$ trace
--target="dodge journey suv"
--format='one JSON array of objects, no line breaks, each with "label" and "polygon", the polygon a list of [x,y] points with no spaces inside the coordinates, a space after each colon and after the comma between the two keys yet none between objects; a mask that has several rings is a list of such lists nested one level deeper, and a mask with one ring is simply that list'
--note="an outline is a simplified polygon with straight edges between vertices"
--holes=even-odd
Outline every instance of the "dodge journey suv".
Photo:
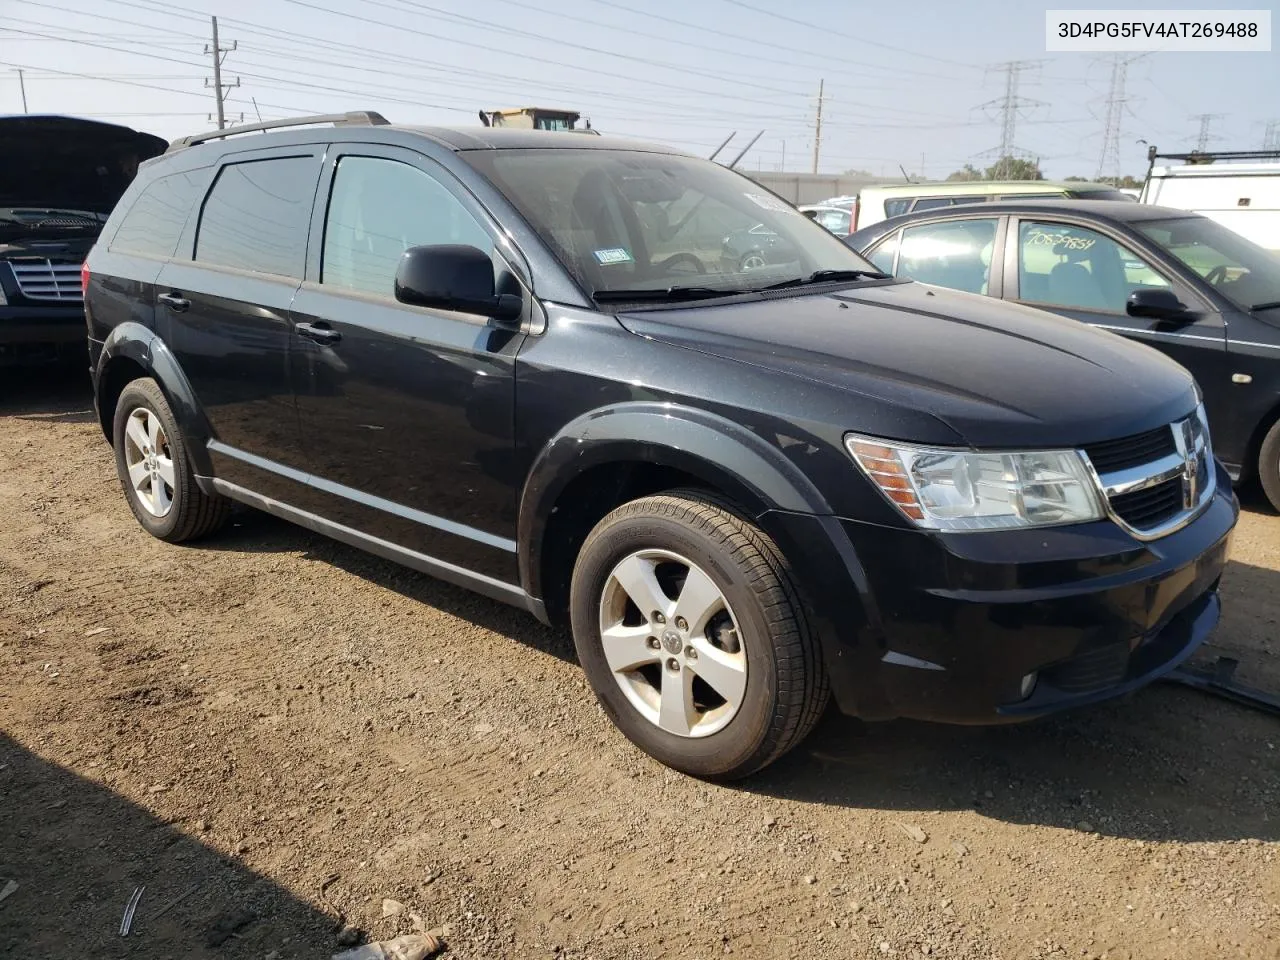
[{"label": "dodge journey suv", "polygon": [[[632,742],[671,767],[705,778],[743,777],[776,759],[810,732],[831,697],[849,715],[978,723],[1019,721],[1133,691],[1188,658],[1219,620],[1218,589],[1239,507],[1213,453],[1197,386],[1184,368],[1149,348],[1037,310],[888,277],[786,202],[724,166],[642,142],[539,131],[397,127],[373,114],[341,114],[189,136],[143,166],[89,255],[83,279],[98,412],[132,513],[153,536],[179,543],[214,533],[233,503],[249,505],[571,627],[579,658],[605,711]],[[790,253],[745,265],[720,257],[724,237],[763,223]]]}]

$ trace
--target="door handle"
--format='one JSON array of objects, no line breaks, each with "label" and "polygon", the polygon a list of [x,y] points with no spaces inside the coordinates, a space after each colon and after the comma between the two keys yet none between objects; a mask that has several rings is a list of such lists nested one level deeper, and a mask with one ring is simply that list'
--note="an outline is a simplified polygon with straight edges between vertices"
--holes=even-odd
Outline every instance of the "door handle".
[{"label": "door handle", "polygon": [[338,331],[332,329],[325,322],[321,321],[315,324],[300,322],[295,325],[295,329],[298,334],[320,344],[332,344],[341,340],[342,336]]},{"label": "door handle", "polygon": [[157,299],[176,312],[184,312],[190,307],[190,301],[174,291],[173,293],[158,294]]}]

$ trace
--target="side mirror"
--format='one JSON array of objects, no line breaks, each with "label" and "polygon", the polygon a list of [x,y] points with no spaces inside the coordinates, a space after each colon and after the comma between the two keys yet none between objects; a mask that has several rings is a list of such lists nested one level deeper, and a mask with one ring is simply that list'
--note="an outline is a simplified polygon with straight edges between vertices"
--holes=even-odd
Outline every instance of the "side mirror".
[{"label": "side mirror", "polygon": [[812,220],[816,220],[818,212],[817,210],[807,210],[801,211],[803,215]]},{"label": "side mirror", "polygon": [[523,305],[521,296],[506,293],[498,294],[495,289],[493,261],[489,255],[474,247],[463,245],[433,245],[413,247],[405,251],[397,267],[393,290],[397,300],[407,304],[481,315],[503,323],[516,320],[521,316]]},{"label": "side mirror", "polygon": [[1167,289],[1140,289],[1132,292],[1127,299],[1126,311],[1129,316],[1158,319],[1190,320],[1190,315],[1187,309],[1172,291]]}]

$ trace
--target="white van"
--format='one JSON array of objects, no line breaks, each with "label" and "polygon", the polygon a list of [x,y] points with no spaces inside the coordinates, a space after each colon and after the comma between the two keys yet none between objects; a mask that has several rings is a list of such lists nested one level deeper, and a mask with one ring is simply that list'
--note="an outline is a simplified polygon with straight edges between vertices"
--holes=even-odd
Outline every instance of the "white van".
[{"label": "white van", "polygon": [[[1149,151],[1150,168],[1140,199],[1144,203],[1187,210],[1207,216],[1269,250],[1280,252],[1280,151],[1245,151],[1160,155],[1153,146]],[[1155,166],[1155,160],[1161,159],[1185,161],[1177,166]]]}]

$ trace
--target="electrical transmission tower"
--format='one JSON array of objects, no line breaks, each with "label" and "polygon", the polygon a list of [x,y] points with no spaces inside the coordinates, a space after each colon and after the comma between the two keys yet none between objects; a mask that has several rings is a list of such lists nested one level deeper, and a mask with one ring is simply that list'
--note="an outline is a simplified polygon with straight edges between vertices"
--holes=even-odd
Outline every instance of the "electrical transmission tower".
[{"label": "electrical transmission tower", "polygon": [[1018,92],[1023,74],[1038,66],[1042,61],[1023,61],[1005,62],[994,67],[1005,73],[1005,93],[1003,97],[978,105],[977,109],[998,110],[1001,120],[1001,141],[998,147],[985,151],[977,156],[997,156],[996,178],[1009,175],[1009,160],[1019,157],[1034,160],[1036,156],[1016,145],[1016,128],[1019,117],[1029,110],[1044,105],[1044,102],[1021,97]]},{"label": "electrical transmission tower", "polygon": [[216,108],[216,120],[218,129],[224,129],[226,125],[224,102],[228,90],[241,86],[239,76],[231,83],[223,85],[221,69],[226,53],[237,50],[237,42],[233,40],[230,46],[221,46],[219,40],[217,17],[213,15],[212,20],[212,43],[205,48],[205,54],[212,54],[213,72],[212,85],[206,77],[205,87],[212,86],[215,92]]},{"label": "electrical transmission tower", "polygon": [[1100,156],[1095,179],[1100,180],[1108,173],[1118,182],[1120,177],[1121,158],[1120,153],[1121,131],[1126,104],[1133,98],[1126,96],[1127,71],[1130,64],[1143,56],[1127,58],[1117,55],[1113,58],[1109,91],[1106,101],[1106,110]]},{"label": "electrical transmission tower", "polygon": [[1264,134],[1262,150],[1280,150],[1280,119],[1272,119],[1267,122]]},{"label": "electrical transmission tower", "polygon": [[1199,121],[1199,129],[1194,150],[1203,151],[1212,140],[1219,138],[1210,134],[1212,121],[1223,119],[1226,114],[1205,114],[1192,115],[1190,119]]}]

